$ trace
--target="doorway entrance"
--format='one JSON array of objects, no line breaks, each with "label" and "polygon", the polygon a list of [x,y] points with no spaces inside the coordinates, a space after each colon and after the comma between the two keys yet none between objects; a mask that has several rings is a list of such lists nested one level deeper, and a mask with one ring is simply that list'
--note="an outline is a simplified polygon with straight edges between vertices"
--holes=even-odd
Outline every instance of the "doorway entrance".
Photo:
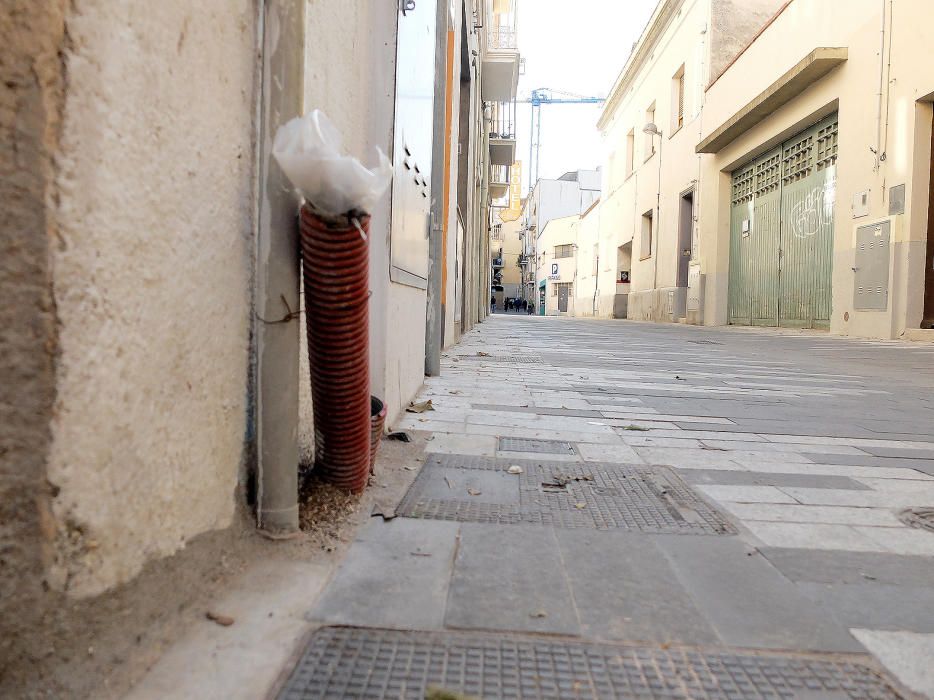
[{"label": "doorway entrance", "polygon": [[568,301],[569,297],[570,283],[557,283],[558,305],[558,311],[564,313],[568,312]]},{"label": "doorway entrance", "polygon": [[795,327],[828,327],[831,309],[831,289],[838,122],[834,114],[732,173],[729,287],[729,319],[731,324]]},{"label": "doorway entrance", "polygon": [[924,297],[924,307],[921,327],[928,329],[934,328],[934,123],[932,123],[931,156],[929,166],[931,170],[931,176],[929,186],[929,202],[927,226],[927,238],[925,256]]},{"label": "doorway entrance", "polygon": [[694,221],[694,191],[693,189],[681,195],[679,209],[679,227],[677,257],[677,277],[676,286],[687,288],[688,284],[688,278],[689,264],[692,258]]}]

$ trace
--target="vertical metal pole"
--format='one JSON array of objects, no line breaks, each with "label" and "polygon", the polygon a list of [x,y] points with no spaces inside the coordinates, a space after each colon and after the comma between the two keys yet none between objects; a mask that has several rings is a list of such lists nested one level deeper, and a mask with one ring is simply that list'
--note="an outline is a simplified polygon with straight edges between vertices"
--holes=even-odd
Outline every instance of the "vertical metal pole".
[{"label": "vertical metal pole", "polygon": [[259,177],[256,262],[255,311],[256,394],[258,521],[259,528],[272,532],[290,532],[298,529],[298,449],[297,436],[299,405],[299,322],[297,318],[279,323],[269,323],[299,309],[299,271],[297,221],[297,205],[291,187],[271,156],[273,136],[280,124],[301,113],[303,105],[303,85],[305,0],[267,0],[261,5],[262,70],[259,114]]},{"label": "vertical metal pole", "polygon": [[534,147],[534,130],[536,105],[533,101],[530,105],[530,130],[529,134],[530,144],[530,154],[527,166],[529,182],[527,192],[530,196],[534,184],[532,178],[533,151]]},{"label": "vertical metal pole", "polygon": [[659,153],[657,194],[656,217],[654,224],[654,233],[652,243],[654,249],[653,253],[654,259],[653,286],[654,294],[657,301],[658,297],[657,283],[658,257],[659,245],[661,232],[660,221],[660,202],[662,169],[662,160],[663,138],[661,132],[659,132]]},{"label": "vertical metal pole", "polygon": [[539,177],[540,155],[540,136],[541,114],[540,106],[537,111],[536,130],[536,147],[535,170],[535,181],[537,182]]}]

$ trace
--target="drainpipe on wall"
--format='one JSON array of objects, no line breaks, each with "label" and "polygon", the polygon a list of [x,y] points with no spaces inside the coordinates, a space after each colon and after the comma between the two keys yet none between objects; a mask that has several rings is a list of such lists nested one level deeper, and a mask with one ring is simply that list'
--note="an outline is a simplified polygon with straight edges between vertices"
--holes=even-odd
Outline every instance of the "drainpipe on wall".
[{"label": "drainpipe on wall", "polygon": [[294,532],[299,527],[298,510],[299,322],[296,313],[299,309],[299,276],[297,204],[292,187],[271,156],[273,137],[279,125],[302,112],[305,14],[305,0],[265,0],[260,6],[259,36],[261,49],[261,72],[259,97],[258,196],[255,283],[255,409],[257,452],[257,518],[259,528],[272,534]]},{"label": "drainpipe on wall", "polygon": [[592,308],[592,314],[595,318],[597,314],[597,304],[599,284],[599,275],[600,271],[599,266],[599,225],[598,227],[598,250],[595,261],[596,272],[595,277],[595,287]]},{"label": "drainpipe on wall", "polygon": [[659,138],[659,152],[657,194],[656,213],[656,218],[654,224],[655,234],[652,241],[654,262],[653,268],[653,291],[656,302],[660,299],[658,294],[657,281],[659,246],[661,238],[660,215],[660,200],[661,190],[662,168],[663,137],[661,131],[656,131]]},{"label": "drainpipe on wall", "polygon": [[886,8],[886,0],[881,0],[881,18],[879,64],[879,86],[877,98],[877,124],[876,147],[872,151],[875,157],[874,171],[877,172],[881,169],[881,164],[886,158],[883,148],[882,141],[883,99],[884,92],[885,72]]}]

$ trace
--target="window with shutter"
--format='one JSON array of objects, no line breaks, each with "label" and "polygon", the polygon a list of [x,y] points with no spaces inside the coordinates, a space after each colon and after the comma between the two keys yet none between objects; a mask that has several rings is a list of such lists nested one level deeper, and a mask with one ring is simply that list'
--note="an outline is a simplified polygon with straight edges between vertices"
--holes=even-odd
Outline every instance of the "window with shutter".
[{"label": "window with shutter", "polygon": [[677,109],[678,127],[682,127],[684,119],[684,90],[685,84],[683,68],[678,79],[678,102]]},{"label": "window with shutter", "polygon": [[677,131],[684,125],[685,99],[685,66],[682,64],[673,76],[671,80],[671,94],[670,128],[672,133]]}]

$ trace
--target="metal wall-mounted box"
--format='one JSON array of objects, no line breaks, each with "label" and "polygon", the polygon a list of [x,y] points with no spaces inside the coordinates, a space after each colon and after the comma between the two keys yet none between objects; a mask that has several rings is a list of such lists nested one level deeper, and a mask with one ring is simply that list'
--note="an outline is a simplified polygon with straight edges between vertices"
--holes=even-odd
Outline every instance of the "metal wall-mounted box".
[{"label": "metal wall-mounted box", "polygon": [[869,215],[870,209],[870,190],[866,190],[854,194],[851,208],[853,218],[858,218]]},{"label": "metal wall-mounted box", "polygon": [[905,206],[906,188],[905,183],[891,187],[889,190],[889,215],[897,215],[905,213]]},{"label": "metal wall-mounted box", "polygon": [[862,226],[857,229],[855,259],[854,310],[886,310],[888,305],[888,290],[889,280],[891,224],[888,220],[870,225]]},{"label": "metal wall-mounted box", "polygon": [[688,288],[686,306],[687,312],[698,312],[702,309],[703,303],[703,281],[704,277],[701,273],[701,268],[699,264],[692,264],[689,266],[688,279]]}]

